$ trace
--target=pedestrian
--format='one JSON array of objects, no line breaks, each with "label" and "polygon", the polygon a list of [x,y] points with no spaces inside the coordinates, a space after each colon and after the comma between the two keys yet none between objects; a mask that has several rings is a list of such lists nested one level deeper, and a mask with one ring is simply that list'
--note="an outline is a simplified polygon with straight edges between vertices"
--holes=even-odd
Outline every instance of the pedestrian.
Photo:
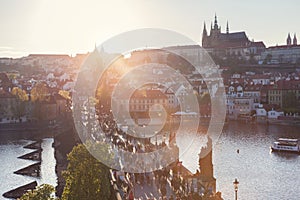
[{"label": "pedestrian", "polygon": [[134,195],[132,190],[130,190],[129,194],[129,198],[127,199],[131,200],[134,200]]}]

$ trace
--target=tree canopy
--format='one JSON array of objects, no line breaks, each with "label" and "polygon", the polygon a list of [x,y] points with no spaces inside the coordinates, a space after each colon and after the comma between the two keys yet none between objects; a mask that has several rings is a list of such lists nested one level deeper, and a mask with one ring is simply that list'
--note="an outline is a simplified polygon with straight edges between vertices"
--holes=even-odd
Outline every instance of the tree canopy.
[{"label": "tree canopy", "polygon": [[31,93],[31,101],[35,102],[36,101],[48,101],[49,99],[49,95],[50,97],[48,87],[43,83],[39,83],[37,84],[32,88]]},{"label": "tree canopy", "polygon": [[28,96],[26,92],[27,91],[25,91],[18,87],[14,87],[11,92],[11,94],[17,97],[17,99],[21,100],[22,101],[28,101]]},{"label": "tree canopy", "polygon": [[30,190],[24,194],[22,196],[19,200],[56,200],[58,199],[54,197],[54,194],[55,190],[53,186],[47,184],[43,184],[41,185],[36,187],[36,189],[32,190]]},{"label": "tree canopy", "polygon": [[[78,144],[80,145],[75,146],[72,151],[68,155],[68,159],[69,163],[66,171],[63,172],[63,175],[66,181],[66,184],[62,196],[62,200],[76,200],[80,199],[99,200],[97,199],[107,200],[111,199],[110,182],[110,169],[95,158],[91,155],[87,149],[83,144]],[[101,146],[98,147],[101,149]]]}]

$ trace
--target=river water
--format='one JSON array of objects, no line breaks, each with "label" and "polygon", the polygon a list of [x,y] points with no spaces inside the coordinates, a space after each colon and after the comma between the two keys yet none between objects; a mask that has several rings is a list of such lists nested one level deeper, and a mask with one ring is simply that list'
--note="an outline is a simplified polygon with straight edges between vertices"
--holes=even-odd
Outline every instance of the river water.
[{"label": "river water", "polygon": [[[287,137],[300,138],[299,126],[290,126],[251,124],[247,124],[236,122],[230,122],[224,129],[218,140],[214,145],[213,153],[214,175],[217,180],[217,191],[221,191],[224,199],[229,200],[234,199],[234,193],[233,182],[236,177],[240,183],[238,193],[239,200],[267,199],[286,199],[290,200],[295,199],[300,199],[300,155],[285,153],[271,153],[269,147],[278,137]],[[36,180],[40,183],[48,183],[56,186],[55,164],[54,151],[52,147],[53,139],[44,139],[42,145],[43,150],[42,155],[41,178],[34,178],[12,174],[14,171],[27,166],[35,162],[16,158],[33,150],[22,148],[32,141],[20,139],[0,139],[0,158],[1,162],[0,169],[0,194],[26,183]],[[193,172],[197,169],[191,164],[197,162],[197,152],[195,154],[180,158],[185,166]],[[239,153],[236,152],[239,148]]]},{"label": "river water", "polygon": [[57,177],[55,171],[55,167],[56,163],[54,155],[54,150],[52,146],[53,140],[52,138],[43,139],[42,144],[42,153],[41,174],[41,178],[36,178],[14,174],[13,172],[32,164],[36,163],[36,161],[25,160],[16,158],[18,157],[31,152],[35,150],[27,149],[22,148],[34,141],[23,139],[17,136],[9,137],[0,134],[0,158],[1,162],[0,167],[0,199],[6,199],[1,195],[4,193],[15,188],[31,182],[35,180],[39,183],[37,184],[47,183],[56,186],[57,182]]},{"label": "river water", "polygon": [[[217,180],[217,190],[221,191],[224,199],[234,199],[234,193],[233,182],[236,177],[240,183],[239,184],[238,195],[239,199],[290,199],[300,199],[300,155],[288,153],[272,153],[269,148],[273,141],[280,137],[285,137],[300,138],[300,126],[260,125],[242,124],[237,122],[233,122],[225,126],[221,136],[215,145],[213,153],[213,160],[215,176]],[[236,152],[239,148],[239,153]]]}]

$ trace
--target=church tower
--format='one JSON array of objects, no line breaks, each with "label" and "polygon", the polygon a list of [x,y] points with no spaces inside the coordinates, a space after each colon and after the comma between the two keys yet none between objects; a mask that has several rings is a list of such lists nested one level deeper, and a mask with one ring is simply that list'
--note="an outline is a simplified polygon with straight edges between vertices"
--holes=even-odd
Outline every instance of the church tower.
[{"label": "church tower", "polygon": [[215,17],[213,29],[212,28],[213,32],[211,33],[220,34],[221,32],[221,30],[219,26],[218,25],[217,16],[215,13]]},{"label": "church tower", "polygon": [[211,27],[210,40],[210,44],[211,46],[215,46],[219,45],[219,38],[221,34],[221,29],[218,24],[217,18],[217,14],[216,16],[215,14],[214,25],[210,25],[213,27]]},{"label": "church tower", "polygon": [[228,22],[227,20],[226,33],[227,34],[229,34],[229,27]]},{"label": "church tower", "polygon": [[204,21],[204,26],[202,36],[202,47],[206,47],[208,42],[207,40],[208,38],[206,26],[206,24]]},{"label": "church tower", "polygon": [[292,44],[291,39],[290,32],[288,35],[287,41],[287,45],[290,46]]},{"label": "church tower", "polygon": [[293,45],[297,45],[297,41],[296,34],[295,32],[293,40]]}]

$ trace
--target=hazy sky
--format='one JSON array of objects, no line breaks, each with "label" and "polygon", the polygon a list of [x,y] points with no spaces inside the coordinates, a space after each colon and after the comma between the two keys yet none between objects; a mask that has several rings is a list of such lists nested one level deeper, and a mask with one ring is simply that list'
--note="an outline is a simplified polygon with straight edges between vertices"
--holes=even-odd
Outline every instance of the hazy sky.
[{"label": "hazy sky", "polygon": [[25,56],[31,53],[64,53],[69,54],[84,53],[93,50],[94,46],[117,34],[139,28],[160,28],[169,29],[185,35],[200,43],[204,20],[209,27],[214,18],[214,14],[217,13],[219,23],[224,33],[226,26],[226,21],[229,20],[230,31],[245,31],[249,38],[256,41],[263,40],[267,46],[279,44],[284,44],[288,33],[299,35],[300,43],[300,1],[294,0],[181,0],[81,0],[0,0],[0,57],[6,56],[11,57]]}]

